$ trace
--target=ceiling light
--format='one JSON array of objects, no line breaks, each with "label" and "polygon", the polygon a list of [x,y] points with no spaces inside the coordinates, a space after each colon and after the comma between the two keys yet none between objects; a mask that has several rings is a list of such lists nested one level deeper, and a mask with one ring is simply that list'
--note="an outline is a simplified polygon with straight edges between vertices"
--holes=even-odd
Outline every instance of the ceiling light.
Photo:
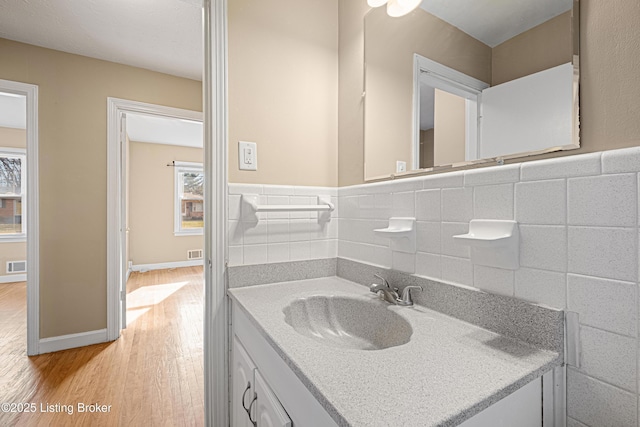
[{"label": "ceiling light", "polygon": [[422,2],[422,0],[389,0],[387,4],[387,14],[392,17],[400,17],[405,15],[411,12],[419,6]]}]

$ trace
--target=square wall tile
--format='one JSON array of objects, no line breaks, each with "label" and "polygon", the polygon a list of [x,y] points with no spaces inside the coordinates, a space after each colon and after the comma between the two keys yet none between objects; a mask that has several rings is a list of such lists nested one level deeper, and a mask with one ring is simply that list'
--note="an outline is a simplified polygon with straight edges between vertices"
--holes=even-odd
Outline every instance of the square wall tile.
[{"label": "square wall tile", "polygon": [[473,286],[473,264],[467,259],[444,256],[441,256],[442,279],[451,282],[469,286]]},{"label": "square wall tile", "polygon": [[623,175],[606,175],[591,177],[569,179],[567,192],[568,198],[568,225],[599,226],[637,226],[637,211],[638,207],[637,194],[637,174],[625,174]]},{"label": "square wall tile", "polygon": [[392,215],[393,199],[391,193],[382,193],[378,194],[374,194],[375,211],[377,219],[388,220]]},{"label": "square wall tile", "polygon": [[243,265],[243,247],[241,246],[229,246],[229,250],[228,255],[229,256],[228,261],[230,266],[234,266]]},{"label": "square wall tile", "polygon": [[268,262],[267,253],[267,244],[257,245],[246,245],[246,243],[243,247],[243,256],[245,265],[259,264],[263,264]]},{"label": "square wall tile", "polygon": [[638,285],[634,283],[609,280],[569,274],[567,280],[568,285],[567,294],[567,310],[579,313],[579,320],[581,324],[586,325],[633,337],[637,336],[638,319],[637,314],[638,308],[637,303]]},{"label": "square wall tile", "polygon": [[566,180],[561,179],[557,180],[536,181],[519,183],[515,184],[515,218],[519,223],[530,224],[561,225],[566,224]]},{"label": "square wall tile", "polygon": [[267,221],[260,221],[255,223],[243,223],[243,240],[245,245],[266,244],[267,242]]},{"label": "square wall tile", "polygon": [[637,384],[637,342],[635,338],[631,338],[585,326],[580,326],[580,333],[581,357],[580,371],[589,376],[597,378],[632,392],[636,392]]},{"label": "square wall tile", "polygon": [[514,271],[478,265],[474,265],[474,282],[473,286],[490,293],[509,296],[513,296],[514,292]]},{"label": "square wall tile", "polygon": [[632,147],[632,148],[604,151],[602,154],[602,173],[607,174],[615,173],[640,172],[640,147]]},{"label": "square wall tile", "polygon": [[294,195],[294,186],[272,185],[263,185],[263,191],[265,195],[282,195],[287,196]]},{"label": "square wall tile", "polygon": [[267,220],[267,243],[280,243],[289,242],[290,237],[289,234],[289,220]]},{"label": "square wall tile", "polygon": [[419,221],[440,221],[441,217],[441,191],[437,188],[432,190],[423,190],[415,192],[416,200],[416,219]]},{"label": "square wall tile", "polygon": [[453,222],[469,222],[473,217],[473,188],[470,187],[460,188],[442,189],[442,221]]},{"label": "square wall tile", "polygon": [[415,268],[415,274],[425,277],[436,279],[441,279],[441,256],[439,255],[419,252],[416,253]]},{"label": "square wall tile", "polygon": [[635,228],[603,228],[581,227],[569,227],[568,249],[569,253],[569,272],[592,276],[629,281],[637,281],[638,275],[638,236]]},{"label": "square wall tile", "polygon": [[499,185],[476,186],[474,190],[474,200],[473,215],[474,219],[497,219],[512,220],[514,217],[514,189],[513,184],[501,184]]},{"label": "square wall tile", "polygon": [[307,241],[311,240],[311,235],[312,225],[311,220],[307,219],[291,219],[289,222],[289,240],[293,242],[302,241]]},{"label": "square wall tile", "polygon": [[290,256],[289,254],[290,261],[296,261],[307,260],[311,259],[310,254],[310,242],[306,241],[302,242],[293,242],[289,243],[289,250]]},{"label": "square wall tile", "polygon": [[578,155],[573,155],[549,159],[528,162],[521,164],[521,181],[542,180],[583,176],[588,176],[599,175],[601,171],[601,153],[594,153]]},{"label": "square wall tile", "polygon": [[358,197],[358,201],[360,212],[360,219],[372,219],[377,218],[377,214],[375,206],[375,195],[372,194],[368,195],[362,195]]},{"label": "square wall tile", "polygon": [[267,261],[270,263],[284,262],[289,261],[289,243],[278,243],[274,244],[267,244]]},{"label": "square wall tile", "polygon": [[[314,205],[318,203],[315,198],[307,196],[289,196],[288,199],[288,205]],[[301,211],[299,212],[288,212],[288,218],[293,219],[309,219],[313,216],[317,217],[317,212]],[[269,196],[270,198],[274,198],[274,196]]]},{"label": "square wall tile", "polygon": [[415,266],[416,258],[415,254],[405,253],[393,251],[392,258],[392,269],[411,274],[415,273]]},{"label": "square wall tile", "polygon": [[449,223],[443,222],[441,225],[441,254],[463,258],[470,258],[470,247],[459,242],[453,239],[453,236],[468,233],[469,227],[468,223]]},{"label": "square wall tile", "polygon": [[566,303],[566,274],[558,272],[526,268],[520,268],[515,273],[515,296],[520,299],[544,305],[558,309],[565,309]]},{"label": "square wall tile", "polygon": [[426,252],[436,254],[440,254],[441,250],[441,222],[428,222],[418,221],[416,224],[417,229],[416,233],[417,243],[417,251],[422,252]]},{"label": "square wall tile", "polygon": [[334,239],[329,239],[327,240],[323,240],[313,241],[309,243],[309,255],[310,259],[316,259],[333,258],[337,256],[337,241]]},{"label": "square wall tile", "polygon": [[393,193],[392,197],[393,203],[391,210],[391,217],[415,217],[415,192],[411,191],[409,192],[397,193]]},{"label": "square wall tile", "polygon": [[589,426],[608,427],[637,427],[638,417],[638,400],[636,395],[621,389],[584,375],[571,368],[567,368],[567,415]]},{"label": "square wall tile", "polygon": [[350,196],[346,197],[338,197],[339,208],[339,212],[340,218],[356,219],[360,218],[359,205],[358,200],[358,196]]},{"label": "square wall tile", "polygon": [[559,226],[519,225],[520,237],[520,266],[527,267],[564,272],[567,267],[567,234],[566,227]]},{"label": "square wall tile", "polygon": [[464,172],[464,186],[470,186],[508,183],[514,183],[520,180],[520,164],[513,165],[507,165],[487,167],[468,170]]}]

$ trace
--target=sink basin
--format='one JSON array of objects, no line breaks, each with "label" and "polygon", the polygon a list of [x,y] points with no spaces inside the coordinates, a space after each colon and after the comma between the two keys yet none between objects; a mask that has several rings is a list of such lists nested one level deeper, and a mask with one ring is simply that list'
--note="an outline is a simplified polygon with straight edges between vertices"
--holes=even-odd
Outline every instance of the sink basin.
[{"label": "sink basin", "polygon": [[378,300],[365,300],[341,296],[311,296],[295,300],[283,309],[285,316],[285,322],[302,335],[313,339],[326,345],[341,348],[365,350],[378,350],[405,344],[409,341],[412,334],[411,325],[402,317],[390,309],[388,305]]}]

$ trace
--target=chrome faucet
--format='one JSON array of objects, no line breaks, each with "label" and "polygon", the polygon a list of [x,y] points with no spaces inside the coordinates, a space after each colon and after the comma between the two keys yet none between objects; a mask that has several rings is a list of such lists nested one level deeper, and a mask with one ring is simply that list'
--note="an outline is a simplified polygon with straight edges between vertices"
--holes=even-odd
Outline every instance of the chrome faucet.
[{"label": "chrome faucet", "polygon": [[380,284],[372,284],[370,287],[370,291],[373,293],[379,294],[379,292],[382,292],[382,298],[387,302],[395,304],[397,299],[399,298],[398,292],[397,288],[392,289],[389,284],[387,280],[378,274],[374,274],[375,277],[381,279],[382,283]]},{"label": "chrome faucet", "polygon": [[381,297],[386,301],[393,304],[404,306],[413,306],[413,301],[411,297],[411,290],[416,289],[423,290],[421,286],[409,286],[405,287],[402,293],[402,297],[399,296],[398,292],[398,288],[392,288],[386,279],[377,274],[373,275],[381,280],[382,284],[372,284],[370,287],[370,292],[378,294],[382,291]]}]

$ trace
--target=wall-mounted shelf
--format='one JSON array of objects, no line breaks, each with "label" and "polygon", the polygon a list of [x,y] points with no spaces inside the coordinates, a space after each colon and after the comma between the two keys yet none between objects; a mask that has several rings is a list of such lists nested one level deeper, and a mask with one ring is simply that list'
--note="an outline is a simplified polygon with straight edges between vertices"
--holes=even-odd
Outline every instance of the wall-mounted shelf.
[{"label": "wall-mounted shelf", "polygon": [[415,218],[405,217],[393,217],[389,219],[389,227],[382,229],[375,229],[374,232],[382,237],[386,237],[391,239],[391,244],[390,246],[393,251],[409,253],[416,253],[416,235]]},{"label": "wall-mounted shelf", "polygon": [[471,261],[475,264],[500,268],[514,270],[519,268],[519,231],[517,222],[509,220],[472,220],[469,225],[469,232],[466,234],[453,236],[454,240],[461,244],[466,245],[471,247]]},{"label": "wall-mounted shelf", "polygon": [[242,194],[242,207],[243,213],[254,214],[260,212],[297,212],[304,211],[327,212],[332,212],[335,208],[330,196],[317,196],[317,205],[263,205],[259,204],[259,195],[255,194]]}]

